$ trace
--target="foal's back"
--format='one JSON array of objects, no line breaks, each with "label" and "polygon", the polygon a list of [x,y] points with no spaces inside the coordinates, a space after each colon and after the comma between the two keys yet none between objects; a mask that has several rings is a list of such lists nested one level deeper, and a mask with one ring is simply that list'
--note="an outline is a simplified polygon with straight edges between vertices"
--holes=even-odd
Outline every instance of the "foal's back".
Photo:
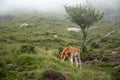
[{"label": "foal's back", "polygon": [[73,54],[78,53],[80,53],[80,50],[77,48],[70,46],[68,50],[69,52],[69,53]]}]

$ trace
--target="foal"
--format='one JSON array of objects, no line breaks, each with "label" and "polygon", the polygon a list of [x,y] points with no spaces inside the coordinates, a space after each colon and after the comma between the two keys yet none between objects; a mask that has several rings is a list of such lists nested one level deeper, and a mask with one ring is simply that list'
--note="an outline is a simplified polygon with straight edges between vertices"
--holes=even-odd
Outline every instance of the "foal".
[{"label": "foal", "polygon": [[61,60],[64,61],[66,57],[67,56],[68,56],[71,63],[73,65],[74,60],[75,60],[76,66],[76,67],[80,66],[80,68],[82,68],[81,65],[80,52],[81,51],[77,48],[71,46],[69,47],[68,47],[64,49],[63,50],[61,53]]}]

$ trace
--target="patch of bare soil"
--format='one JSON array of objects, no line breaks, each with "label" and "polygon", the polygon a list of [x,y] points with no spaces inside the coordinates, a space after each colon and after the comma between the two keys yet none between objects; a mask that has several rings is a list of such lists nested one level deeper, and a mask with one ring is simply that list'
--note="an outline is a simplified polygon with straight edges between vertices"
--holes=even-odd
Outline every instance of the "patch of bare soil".
[{"label": "patch of bare soil", "polygon": [[110,55],[109,56],[109,62],[112,64],[120,64],[120,51],[112,51]]},{"label": "patch of bare soil", "polygon": [[65,76],[61,73],[60,72],[56,72],[55,70],[50,69],[43,72],[43,78],[46,80],[66,80]]}]

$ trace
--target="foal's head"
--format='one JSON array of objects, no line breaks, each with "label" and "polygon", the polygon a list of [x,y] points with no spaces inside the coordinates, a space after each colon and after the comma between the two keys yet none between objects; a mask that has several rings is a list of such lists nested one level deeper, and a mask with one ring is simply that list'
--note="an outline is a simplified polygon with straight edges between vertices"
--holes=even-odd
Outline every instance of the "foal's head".
[{"label": "foal's head", "polygon": [[61,61],[64,61],[65,57],[65,54],[63,53],[61,53],[60,57]]},{"label": "foal's head", "polygon": [[63,50],[60,55],[60,57],[61,61],[64,61],[66,57],[69,50],[69,47],[68,47],[64,49]]}]

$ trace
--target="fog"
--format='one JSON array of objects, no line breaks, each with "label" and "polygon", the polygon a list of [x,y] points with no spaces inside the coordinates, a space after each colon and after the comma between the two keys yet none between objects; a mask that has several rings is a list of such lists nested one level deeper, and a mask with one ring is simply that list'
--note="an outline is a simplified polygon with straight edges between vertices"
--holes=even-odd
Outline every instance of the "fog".
[{"label": "fog", "polygon": [[71,5],[80,4],[78,3],[84,4],[88,1],[92,3],[92,4],[98,8],[105,9],[119,9],[120,0],[0,0],[0,13],[9,13],[10,11],[14,11],[18,10],[17,11],[21,10],[28,11],[41,11],[46,12],[55,11],[57,12],[64,11],[64,9],[63,5]]},{"label": "fog", "polygon": [[94,4],[97,8],[106,9],[113,9],[117,10],[120,9],[119,3],[120,5],[120,0],[90,0],[91,2],[92,4],[93,2],[93,6]]},{"label": "fog", "polygon": [[69,5],[67,4],[72,5],[79,3],[83,3],[86,1],[84,0],[85,1],[81,0],[3,0],[1,1],[0,2],[0,12],[4,12],[16,10],[27,10],[42,11],[58,11],[63,9],[63,5]]}]

